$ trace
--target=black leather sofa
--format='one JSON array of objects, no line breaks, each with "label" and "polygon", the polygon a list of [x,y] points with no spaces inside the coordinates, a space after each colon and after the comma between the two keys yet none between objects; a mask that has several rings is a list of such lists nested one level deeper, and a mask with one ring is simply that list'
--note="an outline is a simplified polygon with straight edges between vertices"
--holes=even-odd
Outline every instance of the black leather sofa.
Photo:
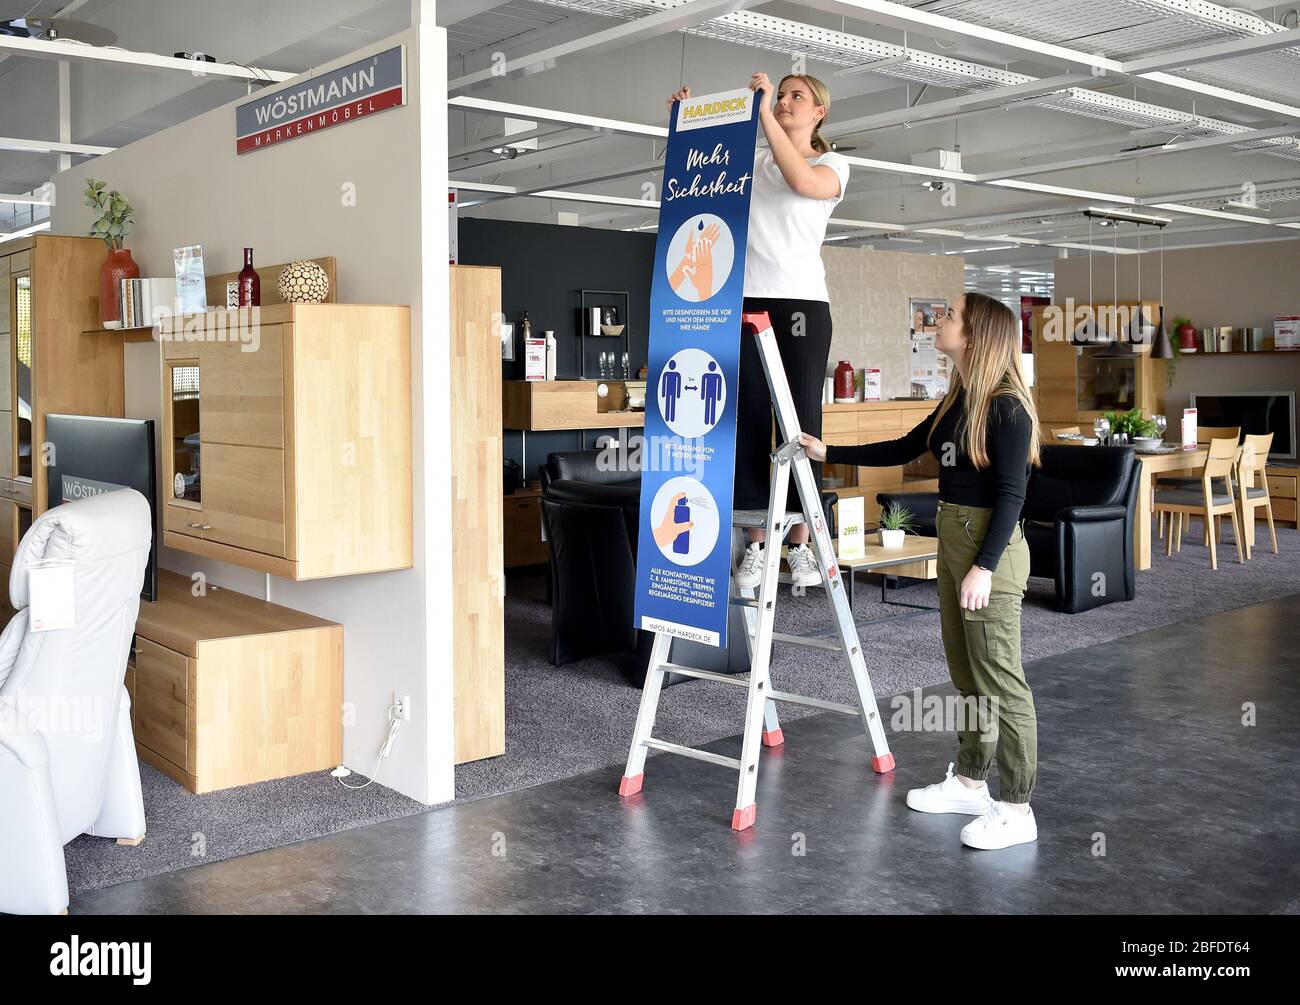
[{"label": "black leather sofa", "polygon": [[[1022,518],[1031,557],[1031,576],[1054,579],[1057,609],[1067,613],[1077,613],[1109,603],[1132,600],[1136,595],[1135,555],[1133,542],[1141,464],[1131,447],[1092,447],[1046,444],[1042,448],[1042,466],[1031,471]],[[933,535],[938,499],[937,493],[878,493],[877,500],[882,507],[896,502],[914,513],[917,533]]]}]

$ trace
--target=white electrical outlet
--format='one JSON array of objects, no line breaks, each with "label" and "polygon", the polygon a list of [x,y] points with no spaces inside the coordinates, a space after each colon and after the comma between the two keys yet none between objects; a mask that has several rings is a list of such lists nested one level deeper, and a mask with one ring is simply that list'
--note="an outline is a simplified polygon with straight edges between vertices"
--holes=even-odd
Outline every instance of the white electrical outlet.
[{"label": "white electrical outlet", "polygon": [[398,692],[394,692],[394,699],[393,703],[396,708],[396,714],[399,719],[406,721],[410,721],[411,715],[411,705],[410,696]]}]

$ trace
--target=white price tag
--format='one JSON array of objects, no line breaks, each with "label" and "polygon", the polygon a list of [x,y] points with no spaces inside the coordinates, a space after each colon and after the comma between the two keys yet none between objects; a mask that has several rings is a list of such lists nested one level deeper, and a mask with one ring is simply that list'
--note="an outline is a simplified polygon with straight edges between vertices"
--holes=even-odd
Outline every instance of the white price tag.
[{"label": "white price tag", "polygon": [[75,628],[75,604],[74,563],[69,559],[47,559],[32,564],[29,569],[29,631],[37,632]]}]

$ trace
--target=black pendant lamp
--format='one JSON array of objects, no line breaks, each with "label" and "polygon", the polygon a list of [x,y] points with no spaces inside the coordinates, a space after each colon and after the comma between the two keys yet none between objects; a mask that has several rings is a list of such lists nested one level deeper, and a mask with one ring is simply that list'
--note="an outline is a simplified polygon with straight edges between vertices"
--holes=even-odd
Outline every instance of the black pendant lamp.
[{"label": "black pendant lamp", "polygon": [[1160,310],[1158,327],[1153,342],[1151,353],[1152,357],[1167,360],[1174,358],[1174,349],[1166,328],[1163,280],[1163,226],[1160,230]]}]

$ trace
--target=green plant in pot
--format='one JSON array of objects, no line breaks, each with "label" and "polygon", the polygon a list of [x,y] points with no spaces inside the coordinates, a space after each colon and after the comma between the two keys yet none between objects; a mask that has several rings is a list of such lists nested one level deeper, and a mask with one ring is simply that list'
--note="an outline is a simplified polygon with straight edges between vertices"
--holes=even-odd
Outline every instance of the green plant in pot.
[{"label": "green plant in pot", "polygon": [[124,247],[125,240],[133,225],[134,207],[117,191],[108,189],[104,181],[88,178],[83,200],[97,215],[88,235],[104,240],[108,247],[108,255],[101,269],[100,310],[101,323],[107,328],[116,328],[121,326],[120,284],[123,279],[140,277],[139,267],[133,260],[129,250]]},{"label": "green plant in pot", "polygon": [[1160,438],[1160,432],[1154,420],[1143,416],[1141,409],[1135,408],[1128,411],[1119,412],[1115,411],[1105,411],[1102,416],[1110,422],[1111,437],[1121,433],[1127,434],[1130,440],[1138,437],[1151,438]]},{"label": "green plant in pot", "polygon": [[906,533],[915,528],[915,515],[909,510],[896,502],[891,504],[881,512],[879,523],[879,534],[880,544],[886,548],[895,548],[902,547]]}]

